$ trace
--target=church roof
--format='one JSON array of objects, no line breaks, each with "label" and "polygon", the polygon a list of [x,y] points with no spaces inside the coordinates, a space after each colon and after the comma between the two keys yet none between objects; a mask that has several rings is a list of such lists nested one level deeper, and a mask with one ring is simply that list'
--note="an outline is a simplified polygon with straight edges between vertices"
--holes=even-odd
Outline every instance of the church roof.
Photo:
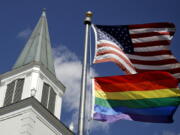
[{"label": "church roof", "polygon": [[32,33],[23,50],[17,60],[14,66],[13,65],[13,69],[19,68],[20,67],[31,63],[34,62],[38,63],[44,66],[52,73],[55,75],[55,71],[53,58],[52,54],[50,38],[48,28],[47,20],[45,11],[43,11],[41,16],[35,28]]}]

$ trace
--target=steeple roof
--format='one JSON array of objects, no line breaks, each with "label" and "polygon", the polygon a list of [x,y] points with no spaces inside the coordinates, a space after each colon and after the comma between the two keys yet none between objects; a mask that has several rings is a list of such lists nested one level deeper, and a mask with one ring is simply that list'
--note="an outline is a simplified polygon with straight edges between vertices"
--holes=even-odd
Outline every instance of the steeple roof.
[{"label": "steeple roof", "polygon": [[34,62],[38,63],[42,65],[52,73],[55,75],[55,72],[53,59],[51,47],[50,38],[48,28],[47,20],[45,11],[43,11],[41,16],[36,26],[31,35],[24,48],[16,62],[14,66],[13,65],[13,69],[18,68],[20,67],[31,63]]}]

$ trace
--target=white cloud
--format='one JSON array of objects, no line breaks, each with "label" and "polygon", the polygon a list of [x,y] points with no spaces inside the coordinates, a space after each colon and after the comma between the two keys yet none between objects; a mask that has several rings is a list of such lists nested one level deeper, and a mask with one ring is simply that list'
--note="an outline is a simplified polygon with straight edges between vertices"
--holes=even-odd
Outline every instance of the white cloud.
[{"label": "white cloud", "polygon": [[31,35],[32,30],[29,28],[27,28],[23,30],[18,33],[17,36],[19,38],[24,38],[22,39],[29,37],[30,33]]},{"label": "white cloud", "polygon": [[[71,52],[69,49],[64,46],[61,45],[61,46],[55,49],[54,48],[55,60],[55,67],[57,76],[59,80],[63,82],[63,83],[66,87],[66,91],[64,96],[63,99],[63,103],[66,112],[69,112],[73,115],[71,116],[74,124],[75,129],[77,129],[78,116],[80,92],[81,79],[82,65],[81,61],[80,60],[75,53]],[[103,128],[108,131],[108,124],[100,122],[95,121],[88,124],[90,129],[91,128],[92,128],[96,130]],[[86,108],[86,114],[89,114],[86,118],[90,115],[91,108],[90,107],[90,99],[91,97],[89,96],[90,92],[90,81],[88,81],[87,93]],[[97,75],[93,69],[91,69],[91,75]],[[90,80],[90,76],[88,72],[88,80]]]},{"label": "white cloud", "polygon": [[71,111],[78,108],[78,104],[77,99],[79,99],[80,80],[81,74],[81,67],[82,65],[80,61],[75,54],[69,51],[66,47],[62,46],[54,50],[55,58],[55,64],[56,74],[59,80],[66,86],[66,90],[65,94],[63,98],[64,102],[68,108],[69,111]]}]

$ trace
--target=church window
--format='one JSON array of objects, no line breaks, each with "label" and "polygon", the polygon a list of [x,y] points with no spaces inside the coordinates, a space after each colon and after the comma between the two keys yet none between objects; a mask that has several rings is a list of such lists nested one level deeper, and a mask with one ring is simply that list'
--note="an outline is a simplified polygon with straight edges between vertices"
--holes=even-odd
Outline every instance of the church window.
[{"label": "church window", "polygon": [[8,84],[7,87],[5,98],[4,105],[5,106],[15,102],[17,102],[21,99],[24,83],[24,79],[18,79]]},{"label": "church window", "polygon": [[55,102],[56,94],[51,86],[46,83],[44,83],[43,88],[42,97],[41,102],[43,105],[44,106],[52,113],[54,113]]}]

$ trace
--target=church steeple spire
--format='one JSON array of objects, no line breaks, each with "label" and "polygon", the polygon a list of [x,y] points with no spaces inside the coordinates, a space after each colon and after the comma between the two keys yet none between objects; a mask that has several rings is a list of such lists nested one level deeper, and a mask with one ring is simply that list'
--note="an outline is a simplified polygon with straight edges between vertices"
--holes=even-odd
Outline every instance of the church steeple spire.
[{"label": "church steeple spire", "polygon": [[43,9],[42,14],[36,26],[31,35],[24,48],[12,69],[15,69],[31,63],[35,62],[41,65],[42,65],[52,73],[55,75],[55,71],[54,67],[52,54],[51,47],[50,39],[49,34],[47,21],[45,9]]}]

